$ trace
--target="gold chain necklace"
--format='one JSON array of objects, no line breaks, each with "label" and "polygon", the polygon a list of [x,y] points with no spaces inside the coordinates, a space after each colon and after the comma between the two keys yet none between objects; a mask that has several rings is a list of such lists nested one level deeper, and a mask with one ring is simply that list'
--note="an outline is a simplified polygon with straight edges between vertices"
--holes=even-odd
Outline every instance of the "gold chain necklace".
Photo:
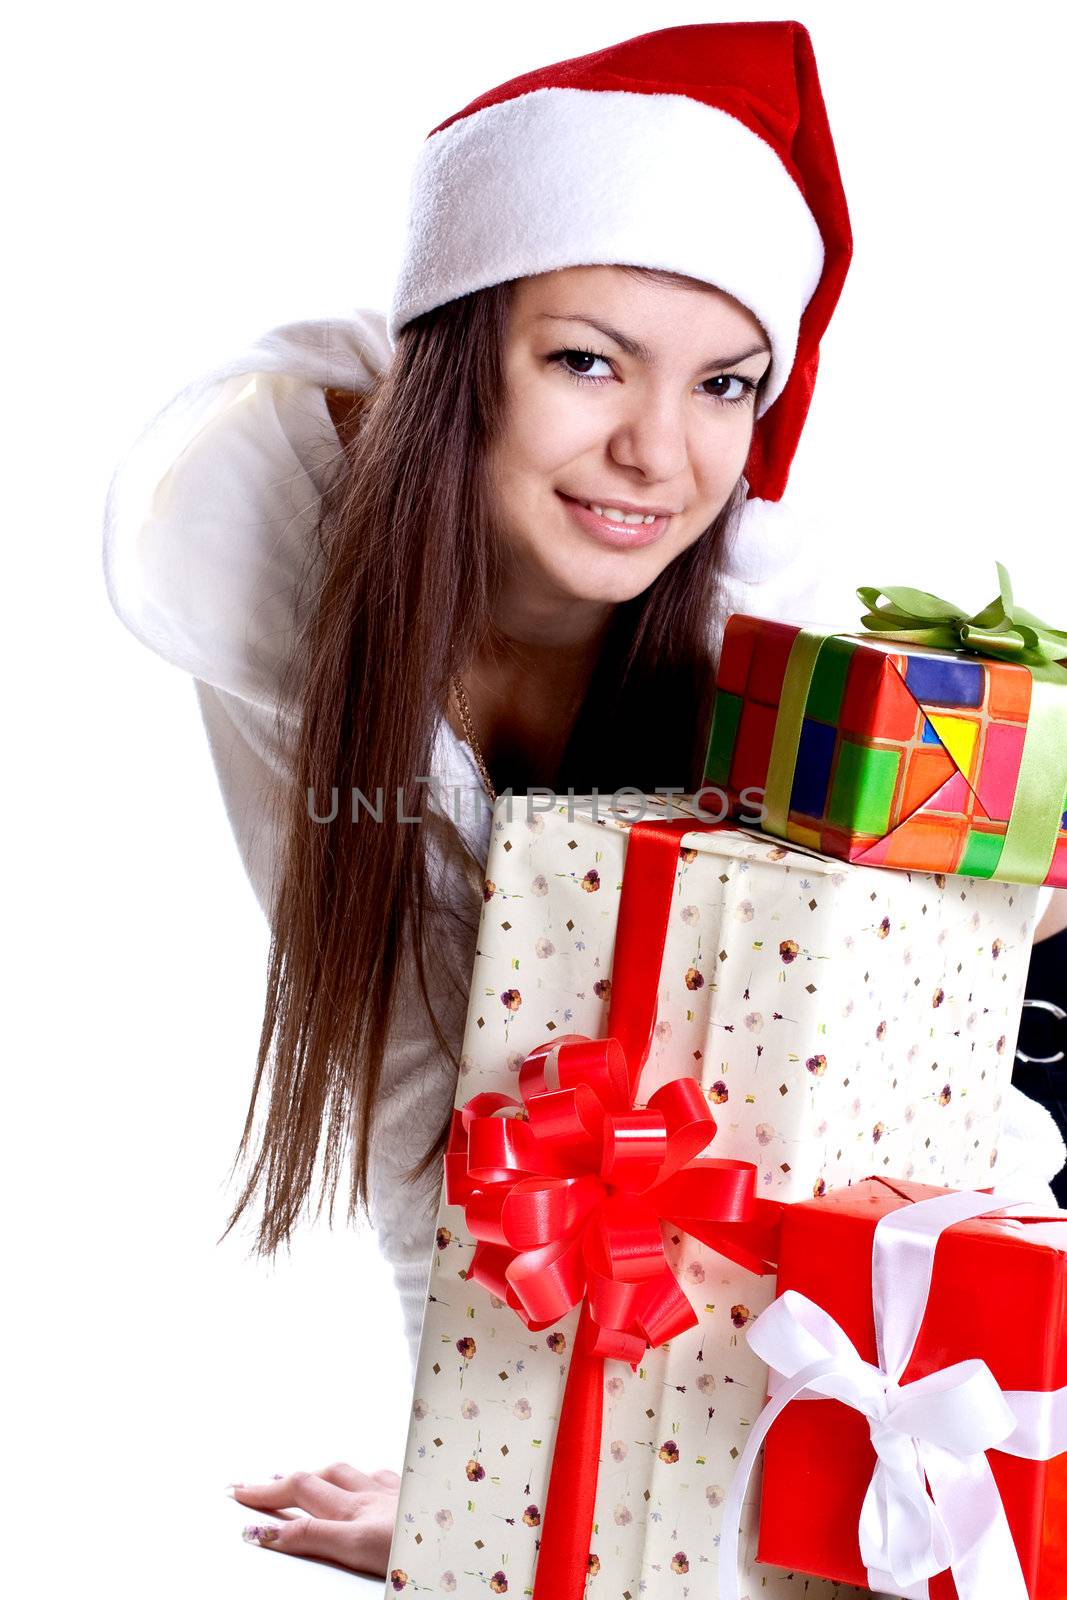
[{"label": "gold chain necklace", "polygon": [[465,689],[458,674],[453,673],[451,681],[456,695],[459,713],[464,732],[473,754],[484,785],[491,799],[495,804],[497,796],[471,721],[469,704]]}]

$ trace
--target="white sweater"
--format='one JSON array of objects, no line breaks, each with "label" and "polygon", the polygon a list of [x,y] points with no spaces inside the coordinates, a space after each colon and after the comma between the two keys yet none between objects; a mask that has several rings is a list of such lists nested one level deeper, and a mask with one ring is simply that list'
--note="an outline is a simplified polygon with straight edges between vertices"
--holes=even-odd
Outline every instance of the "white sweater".
[{"label": "white sweater", "polygon": [[[383,314],[358,310],[351,318],[287,324],[183,390],[152,420],[115,471],[105,513],[104,568],[110,602],[126,626],[151,649],[192,675],[230,824],[257,899],[269,919],[274,865],[280,857],[266,806],[272,787],[285,777],[295,712],[284,704],[281,738],[274,727],[280,679],[296,615],[295,589],[315,527],[325,476],[341,450],[322,393],[326,385],[363,391],[391,358]],[[399,1170],[427,1147],[453,1101],[456,1080],[417,1001],[399,1012],[390,1034],[368,1180],[371,1220],[398,1287],[414,1371],[433,1242],[442,1171],[431,1171],[416,1191],[400,1183]],[[489,811],[471,749],[441,716],[432,771],[441,783],[444,821],[431,840],[431,869],[444,873],[448,902],[461,916],[439,934],[453,943],[455,971],[471,971],[489,836]],[[782,506],[749,519],[731,554],[725,584],[727,609],[813,622],[833,622],[800,532]],[[1003,1192],[1038,1193],[1065,1161],[1064,1146],[1049,1114],[1013,1089],[1001,1151]],[[467,1009],[463,994],[431,989],[438,1018],[458,1056]],[[416,995],[414,976],[401,975],[401,994]]]}]

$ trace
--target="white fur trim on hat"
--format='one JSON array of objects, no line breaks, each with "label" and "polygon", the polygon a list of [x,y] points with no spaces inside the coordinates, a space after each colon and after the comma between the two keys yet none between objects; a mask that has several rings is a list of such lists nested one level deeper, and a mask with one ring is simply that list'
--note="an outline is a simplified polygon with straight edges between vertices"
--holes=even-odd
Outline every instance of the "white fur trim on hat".
[{"label": "white fur trim on hat", "polygon": [[392,346],[403,324],[428,310],[483,287],[576,265],[631,264],[679,272],[714,285],[750,308],[771,341],[772,361],[760,403],[760,415],[784,389],[795,355],[800,318],[819,281],[825,256],[821,235],[807,203],[773,147],[730,114],[684,95],[546,88],[493,104],[449,124],[424,142],[412,181],[407,245],[386,328]]}]

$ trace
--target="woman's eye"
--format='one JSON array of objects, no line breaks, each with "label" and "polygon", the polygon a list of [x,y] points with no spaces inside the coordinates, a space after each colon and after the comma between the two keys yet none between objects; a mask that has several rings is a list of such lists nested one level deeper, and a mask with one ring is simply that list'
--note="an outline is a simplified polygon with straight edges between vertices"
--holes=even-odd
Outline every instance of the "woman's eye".
[{"label": "woman's eye", "polygon": [[550,359],[561,364],[568,375],[580,379],[586,378],[596,382],[603,381],[603,375],[593,376],[590,372],[588,365],[584,365],[578,370],[568,364],[572,358],[578,363],[595,363],[599,361],[610,368],[607,358],[597,353],[585,350],[571,349],[559,352]]},{"label": "woman's eye", "polygon": [[712,393],[711,397],[725,401],[729,403],[734,403],[746,400],[756,390],[756,384],[750,380],[746,379],[734,374],[720,374],[703,381],[709,385],[737,385],[733,393],[729,393],[726,389],[721,389],[716,393]]}]

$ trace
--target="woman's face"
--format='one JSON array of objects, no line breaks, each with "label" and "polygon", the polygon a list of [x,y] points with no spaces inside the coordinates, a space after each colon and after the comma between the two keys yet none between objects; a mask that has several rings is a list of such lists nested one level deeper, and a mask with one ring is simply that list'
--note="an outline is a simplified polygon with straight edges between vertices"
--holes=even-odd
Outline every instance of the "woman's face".
[{"label": "woman's face", "polygon": [[[617,604],[640,593],[707,528],[727,502],[744,468],[752,434],[756,386],[771,362],[768,341],[756,317],[732,298],[705,284],[635,278],[618,266],[573,267],[521,280],[515,286],[505,350],[506,423],[490,460],[497,531],[507,545],[509,608],[524,610],[531,619],[582,608],[581,601]],[[586,507],[657,514],[654,523],[623,524]]]}]

